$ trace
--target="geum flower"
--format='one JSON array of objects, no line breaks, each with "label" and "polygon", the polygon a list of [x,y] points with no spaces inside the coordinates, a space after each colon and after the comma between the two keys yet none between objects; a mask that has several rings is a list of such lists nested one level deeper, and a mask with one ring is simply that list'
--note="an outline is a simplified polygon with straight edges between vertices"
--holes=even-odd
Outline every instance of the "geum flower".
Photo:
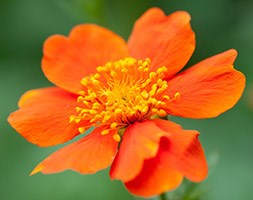
[{"label": "geum flower", "polygon": [[46,40],[43,51],[42,68],[45,75],[56,87],[43,88],[29,91],[22,96],[19,102],[19,109],[11,114],[8,120],[13,127],[25,138],[30,142],[42,147],[51,146],[67,142],[94,126],[93,132],[55,152],[39,164],[31,174],[41,172],[46,174],[59,172],[69,169],[85,174],[94,173],[111,165],[110,178],[123,181],[127,189],[133,194],[147,197],[178,188],[184,176],[193,182],[200,182],[206,178],[208,169],[204,153],[198,138],[199,134],[196,130],[185,130],[179,125],[161,118],[167,115],[172,115],[190,118],[208,118],[215,117],[234,106],[242,94],[245,84],[245,78],[243,74],[233,68],[233,63],[237,55],[236,51],[232,49],[207,59],[179,73],[191,56],[195,48],[195,36],[189,23],[190,17],[188,13],[180,11],[167,16],[158,8],[152,8],[145,13],[137,20],[127,43],[120,37],[114,33],[100,26],[89,24],[76,26],[67,37],[60,35],[53,35]]}]

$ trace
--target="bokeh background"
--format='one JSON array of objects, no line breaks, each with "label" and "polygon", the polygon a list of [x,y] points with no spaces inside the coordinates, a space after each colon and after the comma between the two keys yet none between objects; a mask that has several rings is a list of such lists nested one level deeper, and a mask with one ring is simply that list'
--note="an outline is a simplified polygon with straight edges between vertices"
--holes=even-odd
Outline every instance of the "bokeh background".
[{"label": "bokeh background", "polygon": [[67,34],[73,26],[82,23],[95,23],[105,26],[126,38],[129,36],[133,23],[147,8],[155,6],[161,7],[168,14],[177,10],[186,10],[192,15],[192,27],[196,34],[197,48],[188,66],[210,56],[231,48],[238,49],[239,55],[235,64],[236,68],[246,74],[247,84],[244,94],[238,104],[231,110],[215,119],[199,120],[182,119],[173,117],[172,120],[181,123],[186,129],[195,129],[201,132],[201,140],[210,164],[210,173],[208,179],[198,186],[203,200],[230,200],[253,199],[252,181],[253,177],[253,0],[214,0],[210,1],[196,0],[80,0],[0,0],[0,120],[0,200],[18,200],[22,199],[31,200],[67,200],[71,199],[78,200],[88,199],[93,200],[111,200],[115,199],[128,200],[139,199],[130,195],[119,181],[110,181],[107,169],[94,175],[81,175],[77,173],[68,171],[60,174],[50,175],[44,175],[40,174],[30,177],[29,174],[35,165],[59,147],[45,148],[40,148],[29,143],[11,128],[6,121],[9,113],[17,109],[17,102],[20,96],[27,90],[51,85],[43,75],[40,66],[43,41],[49,36],[56,33]]}]

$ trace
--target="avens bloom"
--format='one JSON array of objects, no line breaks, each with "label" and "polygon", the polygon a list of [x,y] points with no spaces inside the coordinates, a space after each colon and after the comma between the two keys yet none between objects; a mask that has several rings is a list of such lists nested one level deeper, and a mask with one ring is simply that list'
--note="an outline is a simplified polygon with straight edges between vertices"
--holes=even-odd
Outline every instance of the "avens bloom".
[{"label": "avens bloom", "polygon": [[209,58],[185,70],[180,72],[190,58],[195,48],[195,36],[190,25],[190,17],[188,13],[180,11],[167,16],[158,8],[151,8],[137,20],[127,43],[118,35],[102,27],[93,24],[79,25],[73,28],[69,36],[53,35],[46,40],[43,50],[42,68],[45,76],[57,86],[28,91],[21,98],[19,102],[19,110],[12,113],[8,119],[12,127],[30,142],[43,147],[51,146],[67,142],[92,127],[95,129],[89,134],[57,151],[44,160],[33,170],[32,174],[39,172],[47,174],[60,172],[69,169],[85,174],[94,173],[111,165],[110,172],[110,178],[121,180],[129,191],[136,195],[147,197],[177,188],[184,177],[195,182],[199,182],[205,179],[208,171],[204,152],[198,139],[199,133],[194,130],[185,130],[179,125],[171,121],[161,119],[167,115],[172,115],[190,118],[208,118],[215,117],[234,106],[242,94],[245,84],[245,76],[233,68],[233,63],[238,53],[232,49]]}]

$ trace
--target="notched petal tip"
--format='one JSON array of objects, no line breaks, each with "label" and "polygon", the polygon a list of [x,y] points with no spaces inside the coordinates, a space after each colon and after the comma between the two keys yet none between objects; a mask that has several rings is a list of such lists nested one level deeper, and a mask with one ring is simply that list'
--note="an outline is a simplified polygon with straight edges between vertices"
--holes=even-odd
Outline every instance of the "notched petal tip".
[{"label": "notched petal tip", "polygon": [[77,94],[82,88],[82,86],[79,81],[84,77],[95,72],[97,66],[102,65],[110,61],[114,61],[128,56],[128,49],[125,40],[111,31],[101,26],[93,24],[81,24],[73,28],[68,36],[58,35],[54,35],[50,37],[45,41],[43,49],[42,69],[46,77],[54,84],[70,92]]},{"label": "notched petal tip", "polygon": [[172,15],[176,15],[182,19],[180,20],[186,21],[184,22],[188,21],[188,23],[191,19],[191,15],[186,11],[180,10],[181,11],[177,11],[171,14]]},{"label": "notched petal tip", "polygon": [[[175,75],[179,71],[183,68],[190,58],[195,48],[195,35],[191,28],[190,23],[191,15],[185,11],[178,11],[171,14],[167,15],[159,8],[152,8],[147,11],[135,22],[134,27],[128,41],[128,44],[130,55],[139,59],[150,58],[152,62],[151,69],[152,71],[156,71],[158,67],[162,66],[166,66],[169,70],[165,73],[165,77],[169,78]],[[148,46],[150,48],[145,48]],[[155,40],[152,38],[156,38]]]},{"label": "notched petal tip", "polygon": [[[152,17],[156,18],[160,18],[158,16],[164,17],[164,19],[167,18],[167,16],[163,10],[161,8],[157,7],[153,7],[149,9],[141,16],[141,18],[144,17],[150,16],[150,18]],[[177,16],[181,15],[183,20],[183,17],[187,22],[187,20],[190,21],[191,17],[189,13],[186,11],[180,10],[175,12],[174,12],[169,15],[168,16],[168,17],[173,15],[179,15]]]},{"label": "notched petal tip", "polygon": [[79,124],[69,123],[69,117],[75,113],[76,101],[76,97],[69,93],[61,89],[54,87],[50,87],[48,88],[42,88],[28,91],[21,97],[19,103],[20,109],[15,111],[10,114],[7,120],[12,127],[22,136],[27,140],[32,143],[37,145],[43,147],[51,146],[67,142],[76,136],[80,134],[78,131]]}]

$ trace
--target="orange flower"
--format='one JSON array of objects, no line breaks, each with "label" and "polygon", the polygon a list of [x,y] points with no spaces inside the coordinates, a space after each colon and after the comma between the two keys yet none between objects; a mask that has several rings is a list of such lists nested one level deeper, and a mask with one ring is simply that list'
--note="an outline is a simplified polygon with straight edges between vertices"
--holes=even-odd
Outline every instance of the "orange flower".
[{"label": "orange flower", "polygon": [[114,33],[102,27],[90,24],[77,26],[73,29],[68,37],[57,35],[49,37],[45,43],[43,51],[42,68],[46,77],[57,86],[29,91],[22,96],[19,102],[19,110],[12,113],[8,119],[11,125],[25,138],[30,142],[43,147],[65,143],[90,128],[95,127],[92,132],[78,141],[64,147],[51,155],[39,164],[31,174],[39,172],[46,173],[56,173],[68,169],[74,170],[85,174],[94,173],[111,165],[110,174],[111,178],[123,181],[127,189],[133,194],[147,197],[177,188],[184,177],[198,183],[207,177],[207,166],[203,150],[198,139],[199,132],[192,130],[185,130],[180,126],[170,121],[160,119],[168,114],[190,118],[206,118],[215,117],[234,106],[242,94],[245,84],[245,76],[233,68],[233,63],[238,53],[232,49],[207,59],[178,74],[188,61],[195,48],[195,36],[190,25],[190,17],[188,13],[180,11],[167,16],[158,8],[152,8],[137,20],[127,43],[120,37]]}]

